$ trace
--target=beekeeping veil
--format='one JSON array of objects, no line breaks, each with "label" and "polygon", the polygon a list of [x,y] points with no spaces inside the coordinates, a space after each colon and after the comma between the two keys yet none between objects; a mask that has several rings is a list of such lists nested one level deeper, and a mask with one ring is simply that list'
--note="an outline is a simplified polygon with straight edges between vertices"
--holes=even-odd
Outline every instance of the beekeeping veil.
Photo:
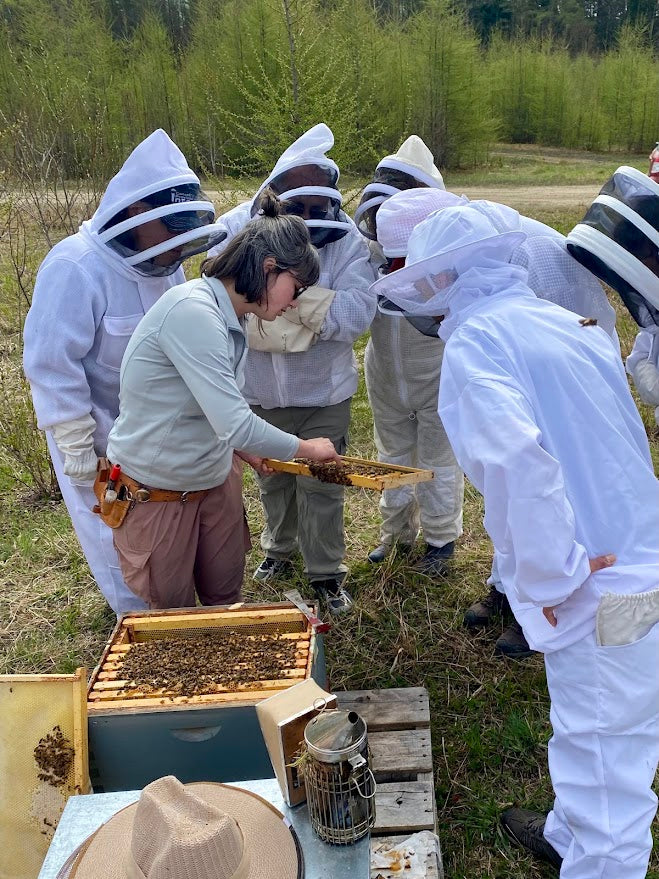
[{"label": "beekeeping veil", "polygon": [[[410,237],[415,227],[436,211],[468,203],[468,199],[440,189],[424,188],[412,188],[395,194],[383,203],[379,211],[377,232],[378,240],[384,255],[388,261],[407,257]],[[390,316],[405,317],[419,332],[429,336],[437,336],[437,323],[433,317],[414,316],[404,311],[384,296],[378,296],[379,311]]]},{"label": "beekeeping veil", "polygon": [[435,213],[415,227],[409,238],[408,251],[405,267],[377,281],[371,289],[414,317],[437,317],[450,315],[452,297],[459,290],[465,291],[469,300],[506,291],[527,276],[523,270],[509,264],[511,253],[527,237],[521,232],[498,233],[481,213],[467,205],[450,208]]},{"label": "beekeeping veil", "polygon": [[81,226],[106,253],[110,251],[114,257],[120,259],[122,265],[143,275],[154,277],[172,274],[178,269],[184,259],[206,250],[223,240],[227,233],[221,225],[213,223],[215,215],[214,206],[201,191],[199,181],[181,152],[164,131],[159,128],[133,150],[118,173],[111,180],[92,219]]},{"label": "beekeeping veil", "polygon": [[327,125],[320,123],[303,134],[282,153],[271,173],[259,189],[252,203],[251,215],[255,216],[259,209],[261,193],[269,186],[285,204],[286,213],[302,216],[309,230],[312,243],[318,248],[341,238],[352,228],[352,223],[342,210],[342,197],[337,188],[340,168],[325,154],[334,146],[334,136]]},{"label": "beekeeping veil", "polygon": [[444,190],[444,182],[441,174],[435,165],[432,153],[421,138],[416,135],[411,135],[404,142],[395,154],[384,157],[378,164],[372,181],[364,188],[362,198],[355,214],[355,222],[363,235],[371,240],[377,240],[377,216],[380,206],[389,198],[398,192],[417,188],[421,185],[434,189]]},{"label": "beekeeping veil", "polygon": [[636,169],[622,165],[602,188],[581,222],[567,235],[567,246],[572,255],[588,269],[616,290],[639,326],[649,328],[659,325],[659,185]]}]

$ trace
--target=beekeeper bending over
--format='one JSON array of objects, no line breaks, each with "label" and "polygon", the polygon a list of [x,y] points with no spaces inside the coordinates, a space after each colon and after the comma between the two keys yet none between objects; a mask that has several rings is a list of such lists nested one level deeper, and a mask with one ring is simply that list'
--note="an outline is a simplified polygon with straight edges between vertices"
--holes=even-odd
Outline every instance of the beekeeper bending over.
[{"label": "beekeeper bending over", "polygon": [[[301,295],[295,308],[265,326],[252,319],[248,321],[249,348],[245,372],[245,395],[255,413],[272,424],[305,439],[329,435],[340,455],[346,451],[351,399],[358,386],[357,362],[351,346],[368,328],[375,313],[375,298],[368,290],[375,277],[370,266],[368,248],[352,222],[341,209],[341,196],[337,188],[339,168],[326,154],[334,144],[333,134],[325,124],[318,124],[301,136],[282,155],[252,201],[239,206],[221,217],[231,236],[237,233],[259,209],[263,189],[270,186],[283,201],[287,212],[304,218],[320,258],[319,282]],[[306,477],[280,473],[258,479],[266,520],[260,543],[266,555],[253,576],[261,581],[292,574],[290,558],[298,548],[303,557],[305,574],[316,592],[326,600],[331,613],[341,613],[349,608],[352,600],[342,584],[346,574],[343,517],[344,487]],[[218,253],[229,241],[210,253]]]},{"label": "beekeeper bending over", "polygon": [[654,476],[646,434],[630,394],[621,360],[613,344],[604,344],[602,328],[582,325],[574,314],[536,297],[527,284],[527,271],[508,262],[525,236],[521,231],[499,233],[487,217],[468,205],[432,214],[410,236],[406,267],[374,284],[375,289],[411,315],[436,317],[445,346],[438,409],[459,463],[485,499],[484,524],[494,544],[505,589],[526,607],[518,616],[531,647],[545,653],[553,732],[547,756],[556,799],[548,818],[519,808],[505,811],[502,826],[513,839],[558,866],[564,879],[644,879],[652,844],[650,827],[658,802],[651,788],[659,755],[659,482]]},{"label": "beekeeper bending over", "polygon": [[180,151],[163,130],[157,130],[136,147],[107,188],[93,217],[82,224],[78,232],[54,246],[40,267],[24,331],[24,369],[31,386],[39,427],[45,430],[49,449],[62,494],[90,569],[104,597],[116,613],[146,607],[124,584],[110,531],[91,510],[96,501],[92,489],[98,457],[105,455],[108,433],[119,411],[119,371],[124,350],[138,322],[167,289],[186,280],[180,263],[187,257],[204,250],[226,236],[221,227],[212,225],[215,209],[200,190],[199,181]]},{"label": "beekeeper bending over", "polygon": [[[240,599],[249,536],[242,502],[242,467],[233,450],[263,471],[263,457],[285,459],[301,456],[317,460],[334,460],[338,457],[329,438],[302,440],[271,425],[253,413],[241,393],[246,346],[243,321],[248,313],[267,324],[296,304],[296,298],[318,279],[318,256],[303,220],[281,214],[281,205],[270,192],[263,197],[263,214],[250,221],[219,256],[204,261],[202,278],[170,289],[141,321],[127,347],[121,370],[120,413],[108,437],[108,457],[123,470],[115,487],[122,520],[113,533],[126,583],[153,608],[195,606],[195,591],[204,605],[230,604]],[[134,501],[121,508],[121,491]],[[112,507],[109,512],[114,527],[117,523]]]}]

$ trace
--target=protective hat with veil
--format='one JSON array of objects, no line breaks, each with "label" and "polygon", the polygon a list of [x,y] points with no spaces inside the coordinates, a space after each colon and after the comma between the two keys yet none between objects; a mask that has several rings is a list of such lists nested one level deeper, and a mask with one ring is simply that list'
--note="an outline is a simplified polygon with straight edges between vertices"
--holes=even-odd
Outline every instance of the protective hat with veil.
[{"label": "protective hat with veil", "polygon": [[416,135],[412,135],[405,140],[396,153],[385,157],[378,163],[373,179],[364,189],[360,203],[355,213],[355,221],[361,233],[370,240],[377,240],[377,217],[380,206],[398,192],[423,187],[444,190],[444,182],[441,174],[435,165],[432,153],[422,139]]},{"label": "protective hat with veil", "polygon": [[[402,262],[407,255],[410,237],[415,227],[436,211],[451,207],[467,204],[468,199],[440,189],[422,188],[413,188],[395,194],[382,205],[379,215],[378,239],[390,271],[399,269],[398,262]],[[436,337],[438,326],[433,317],[414,316],[404,311],[384,296],[378,295],[378,308],[381,313],[398,317],[403,316],[420,332],[426,335]]]},{"label": "protective hat with veil", "polygon": [[77,849],[58,873],[56,879],[273,879],[304,879],[303,859],[297,838],[276,809],[257,795],[239,788],[213,783],[181,784],[173,775],[156,780],[144,788],[138,802],[118,812]]},{"label": "protective hat with veil", "polygon": [[122,265],[145,276],[156,277],[173,274],[188,257],[205,251],[221,242],[228,234],[222,225],[213,223],[215,216],[214,206],[201,190],[199,180],[188,166],[184,156],[162,129],[154,132],[135,148],[120,170],[110,182],[95,214],[83,227],[101,245],[121,260]]},{"label": "protective hat with veil", "polygon": [[252,202],[251,215],[255,216],[259,211],[261,195],[266,188],[271,188],[284,204],[286,213],[301,216],[308,227],[312,243],[318,248],[344,237],[354,226],[342,209],[342,197],[337,187],[339,176],[339,167],[325,154],[334,146],[334,136],[327,125],[320,123],[303,134],[282,153],[271,173],[258,190]]},{"label": "protective hat with veil", "polygon": [[[415,227],[410,236],[405,266],[394,273],[384,276],[373,285],[372,290],[412,317],[451,318],[453,295],[459,291],[463,293],[460,304],[461,308],[480,297],[505,292],[526,279],[526,272],[510,264],[510,258],[515,248],[525,240],[525,233],[517,231],[498,233],[489,220],[469,205],[461,205],[436,212]],[[524,286],[525,292],[532,293]]]},{"label": "protective hat with veil", "polygon": [[567,236],[567,246],[572,255],[591,271],[616,290],[638,325],[648,329],[659,325],[659,184],[634,168],[621,166],[604,185],[582,220]]}]

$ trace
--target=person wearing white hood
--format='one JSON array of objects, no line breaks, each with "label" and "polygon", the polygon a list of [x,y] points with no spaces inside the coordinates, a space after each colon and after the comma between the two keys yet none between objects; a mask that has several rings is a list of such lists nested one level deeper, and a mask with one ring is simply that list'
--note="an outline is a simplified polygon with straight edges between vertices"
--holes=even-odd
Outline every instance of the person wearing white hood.
[{"label": "person wearing white hood", "polygon": [[[395,249],[402,255],[406,252],[408,238],[414,226],[432,213],[450,207],[469,204],[489,220],[497,231],[524,231],[525,237],[512,254],[511,261],[527,270],[529,286],[538,297],[556,303],[578,314],[595,318],[613,340],[618,351],[618,343],[615,328],[615,313],[597,279],[570,256],[566,249],[564,236],[538,221],[522,216],[513,208],[488,201],[470,201],[465,197],[441,190],[416,189],[395,194],[379,208],[377,233],[381,242],[387,242],[387,256]],[[511,611],[499,575],[494,557],[488,594],[472,605],[465,614],[465,624],[471,628],[484,627],[498,614],[509,622],[495,643],[496,655],[519,659],[532,655],[532,651]],[[383,347],[378,360],[378,371],[372,370],[371,385],[375,383],[379,374],[386,374],[384,366],[388,358],[395,364],[402,360],[400,349]],[[441,361],[438,357],[435,367],[436,373],[435,390],[438,384]],[[408,346],[415,351],[419,343],[411,338]],[[415,331],[409,328],[400,330],[400,337]],[[387,316],[386,321],[396,323],[398,319]],[[412,321],[424,333],[425,328]],[[437,454],[443,446],[438,443]],[[434,327],[429,332],[436,335]],[[440,344],[433,338],[434,345]]]},{"label": "person wearing white hood", "polygon": [[[438,338],[424,338],[407,322],[378,311],[373,322],[364,360],[366,384],[374,420],[374,435],[379,460],[394,465],[414,466],[432,470],[435,478],[428,483],[383,491],[379,506],[382,518],[379,545],[368,554],[369,561],[376,564],[384,561],[396,544],[403,554],[410,554],[420,529],[425,543],[424,553],[414,565],[415,570],[429,576],[441,577],[448,573],[455,542],[461,536],[464,479],[437,414],[436,400],[443,344]],[[378,164],[371,183],[366,186],[354,217],[358,228],[369,241],[373,269],[384,274],[402,265],[407,250],[407,239],[414,224],[394,229],[385,242],[378,239],[377,214],[408,189],[416,194],[417,223],[435,209],[444,191],[444,183],[430,150],[419,136],[410,135],[395,154],[384,157]]]},{"label": "person wearing white hood", "polygon": [[640,329],[631,352],[626,361],[626,367],[643,402],[653,407],[655,422],[659,427],[659,184],[633,167],[621,166],[603,186],[581,222],[567,235],[567,246],[573,256],[616,291]]},{"label": "person wearing white hood", "polygon": [[650,828],[658,804],[652,786],[659,756],[659,486],[654,473],[646,434],[630,393],[620,357],[600,327],[585,325],[572,313],[535,296],[527,283],[527,270],[510,262],[514,251],[526,238],[522,231],[501,233],[472,205],[437,212],[417,226],[410,237],[405,268],[378,281],[373,288],[409,315],[439,320],[438,334],[445,342],[438,410],[460,465],[484,498],[484,523],[498,555],[500,576],[531,647],[544,652],[553,730],[547,757],[556,800],[548,817],[514,807],[503,812],[502,825],[510,838],[561,868],[561,879],[644,879],[652,844]]},{"label": "person wearing white hood", "polygon": [[227,235],[224,228],[213,223],[215,212],[182,153],[163,130],[158,129],[136,147],[110,182],[94,215],[75,233],[54,246],[40,266],[24,330],[24,370],[30,384],[39,427],[45,431],[54,469],[75,530],[97,585],[115,614],[147,607],[124,583],[110,530],[92,510],[96,502],[93,490],[98,458],[105,455],[108,434],[119,411],[119,372],[123,354],[133,331],[144,315],[166,290],[185,281],[181,263],[186,257],[204,251]]},{"label": "person wearing white hood", "polygon": [[[369,328],[377,305],[369,288],[374,279],[367,246],[352,221],[341,209],[342,198],[337,188],[339,168],[326,154],[335,143],[331,130],[322,122],[306,132],[285,150],[251,202],[239,205],[220,218],[230,234],[226,242],[209,252],[212,257],[220,253],[230,239],[258,212],[261,194],[270,187],[284,203],[286,211],[304,218],[320,257],[319,283],[305,291],[297,300],[297,307],[266,326],[249,319],[244,394],[256,414],[278,427],[305,440],[328,435],[340,455],[346,451],[351,399],[358,386],[358,371],[352,343]],[[326,601],[332,614],[348,610],[352,600],[342,584],[346,574],[343,517],[344,487],[309,478],[278,473],[258,479],[266,520],[260,543],[266,555],[253,576],[260,581],[286,576],[293,570],[289,559],[298,548],[303,556],[305,573],[314,590]]]}]

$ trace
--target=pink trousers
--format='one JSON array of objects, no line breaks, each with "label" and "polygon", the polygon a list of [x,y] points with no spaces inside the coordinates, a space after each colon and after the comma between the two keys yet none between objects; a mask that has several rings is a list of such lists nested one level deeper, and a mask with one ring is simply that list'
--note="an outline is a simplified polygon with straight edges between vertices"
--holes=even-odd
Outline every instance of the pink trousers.
[{"label": "pink trousers", "polygon": [[210,490],[203,498],[182,503],[177,501],[137,503],[127,516],[121,527],[114,531],[114,540],[124,579],[129,588],[153,609],[195,606],[195,590],[203,605],[227,604],[240,600],[246,553],[251,547],[242,498],[242,463],[234,456],[232,468],[224,483]]}]

